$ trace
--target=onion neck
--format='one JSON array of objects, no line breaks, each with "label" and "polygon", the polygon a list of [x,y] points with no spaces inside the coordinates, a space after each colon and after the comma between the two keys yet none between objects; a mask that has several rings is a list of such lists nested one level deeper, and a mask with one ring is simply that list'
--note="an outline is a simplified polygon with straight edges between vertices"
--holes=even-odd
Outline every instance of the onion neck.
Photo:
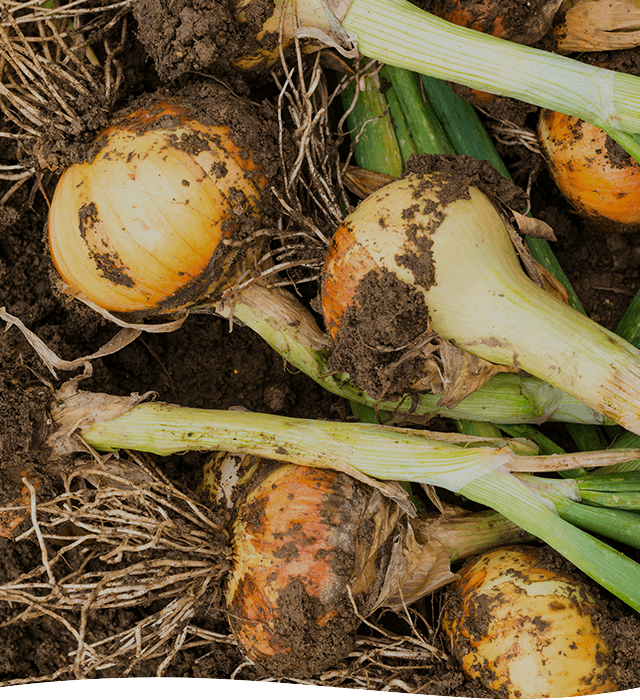
[{"label": "onion neck", "polygon": [[640,351],[613,333],[543,290],[527,277],[520,266],[506,229],[493,205],[476,190],[470,200],[457,200],[434,236],[432,252],[436,273],[436,284],[424,291],[434,331],[467,351],[497,364],[512,364],[575,397],[593,409],[606,415],[633,432],[640,433]]}]

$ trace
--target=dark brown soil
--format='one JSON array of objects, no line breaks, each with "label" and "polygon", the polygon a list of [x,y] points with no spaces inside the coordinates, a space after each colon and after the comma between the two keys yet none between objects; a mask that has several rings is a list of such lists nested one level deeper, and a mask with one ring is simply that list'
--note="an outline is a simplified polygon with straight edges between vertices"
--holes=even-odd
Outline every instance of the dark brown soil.
[{"label": "dark brown soil", "polygon": [[[20,319],[62,358],[71,359],[94,352],[115,334],[117,328],[78,302],[61,297],[53,286],[45,231],[48,207],[61,163],[78,160],[108,116],[145,92],[168,87],[171,78],[184,84],[212,71],[215,80],[224,74],[215,72],[235,51],[226,47],[235,39],[228,17],[213,13],[197,0],[175,0],[169,4],[149,1],[137,3],[134,15],[129,17],[128,38],[121,56],[124,86],[118,100],[102,112],[88,104],[82,132],[69,140],[48,134],[36,153],[18,153],[13,140],[0,140],[1,162],[38,162],[50,165],[17,190],[0,209],[0,307]],[[236,407],[291,416],[343,420],[352,416],[348,403],[320,389],[312,380],[290,367],[252,331],[216,317],[192,315],[177,332],[144,335],[116,354],[92,361],[93,375],[81,383],[84,390],[121,395],[154,391],[160,400],[194,407],[224,409]],[[574,215],[560,197],[539,156],[517,141],[497,144],[518,185],[530,193],[532,214],[553,226],[558,240],[551,245],[590,318],[613,330],[640,286],[640,238],[636,235],[604,237]],[[39,483],[39,499],[60,493],[62,465],[53,462],[44,442],[49,430],[47,410],[54,389],[77,373],[61,372],[53,377],[15,326],[0,332],[0,504],[19,501],[25,475]],[[49,676],[70,662],[69,655],[77,646],[70,632],[56,618],[40,617],[0,627],[0,684]],[[615,652],[615,669],[621,689],[640,687],[640,616],[604,592],[602,624]],[[465,680],[455,661],[444,654],[397,674],[407,686],[423,694],[483,697],[488,693],[481,685]],[[244,660],[235,645],[212,642],[209,647],[185,648],[174,656],[163,674],[180,677],[229,678]],[[15,542],[0,536],[0,586],[41,564],[41,552],[35,539]],[[166,476],[181,489],[191,492],[198,486],[207,454],[186,454],[154,460]],[[89,639],[93,641],[130,628],[149,612],[148,608],[124,608],[90,617]],[[231,70],[223,75],[234,90],[260,104],[274,101],[278,93],[265,78],[259,88],[247,85]],[[418,613],[435,624],[422,630],[429,643],[444,651],[447,645],[435,631],[441,596],[437,594],[417,604]],[[230,634],[223,610],[204,607],[194,623],[221,636]],[[396,633],[412,635],[405,621],[394,614],[379,615],[375,623]],[[567,430],[553,426],[547,432],[568,451],[576,448]],[[131,676],[154,676],[163,659],[155,659],[133,668]],[[350,681],[351,658],[342,664],[343,687],[362,687],[362,681]],[[302,299],[309,304],[317,295],[316,283],[299,286]],[[123,674],[123,665],[94,672],[92,677],[111,677]],[[233,677],[252,680],[261,677],[253,667],[245,666]],[[0,620],[17,614],[8,603],[0,603]],[[152,21],[142,28],[135,21],[145,15]],[[368,688],[383,689],[386,683],[372,680]],[[521,122],[530,129],[532,113],[526,113]],[[147,53],[136,37],[156,49]],[[0,197],[12,183],[1,181]],[[385,680],[397,677],[385,669]],[[438,428],[454,426],[440,420]],[[490,130],[496,121],[487,116]],[[389,689],[404,689],[390,682]],[[363,636],[372,632],[363,625]]]}]

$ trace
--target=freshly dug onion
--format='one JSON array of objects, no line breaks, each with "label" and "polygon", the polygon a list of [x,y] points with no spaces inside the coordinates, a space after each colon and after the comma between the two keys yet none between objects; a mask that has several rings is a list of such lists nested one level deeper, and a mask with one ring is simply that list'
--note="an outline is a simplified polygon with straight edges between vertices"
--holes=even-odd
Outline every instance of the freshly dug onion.
[{"label": "freshly dug onion", "polygon": [[327,668],[346,656],[353,648],[358,620],[347,592],[348,584],[362,611],[367,612],[369,594],[389,552],[385,542],[380,540],[380,529],[393,522],[392,512],[367,512],[375,495],[372,489],[339,472],[284,464],[270,471],[263,469],[240,506],[233,527],[233,573],[227,593],[228,612],[230,624],[246,655],[273,675],[302,677]]},{"label": "freshly dug onion", "polygon": [[[195,100],[161,98],[119,118],[97,138],[97,153],[91,161],[72,165],[61,176],[52,199],[49,221],[49,242],[54,265],[72,292],[80,293],[107,311],[145,315],[187,307],[206,295],[215,295],[231,284],[262,244],[252,243],[250,234],[259,227],[267,177],[242,138],[226,122],[202,124],[195,117]],[[259,134],[265,131],[256,117],[247,126]],[[220,102],[231,99],[228,93],[220,91]]]},{"label": "freshly dug onion", "polygon": [[473,513],[463,516],[413,518],[381,491],[342,472],[284,463],[275,465],[262,460],[236,510],[232,526],[233,567],[226,596],[231,627],[246,656],[271,675],[278,677],[303,677],[327,669],[345,658],[354,647],[361,616],[368,616],[381,605],[398,610],[451,581],[450,562],[462,552],[478,552],[501,542],[522,541],[523,532],[495,513]]},{"label": "freshly dug onion", "polygon": [[598,625],[599,606],[587,586],[569,575],[548,567],[539,560],[540,551],[537,547],[518,546],[492,550],[467,563],[459,572],[460,579],[450,586],[451,594],[443,614],[442,629],[449,638],[454,655],[458,657],[467,676],[480,680],[489,690],[511,698],[567,697],[617,691],[617,685],[610,677],[611,654]]},{"label": "freshly dug onion", "polygon": [[[437,171],[414,172],[381,188],[361,202],[336,231],[327,252],[322,275],[321,301],[327,328],[339,350],[361,344],[363,355],[380,344],[392,345],[394,325],[405,333],[405,346],[419,345],[430,329],[459,348],[486,361],[523,370],[555,386],[636,433],[640,433],[640,353],[635,347],[545,291],[525,274],[516,253],[506,222],[490,198],[454,174]],[[334,366],[333,371],[353,371]],[[374,367],[378,375],[386,368]]]},{"label": "freshly dug onion", "polygon": [[550,171],[559,189],[578,214],[591,222],[598,228],[608,233],[626,233],[640,230],[640,165],[633,159],[602,130],[582,120],[550,110],[542,110],[539,118],[538,129],[539,140]]}]

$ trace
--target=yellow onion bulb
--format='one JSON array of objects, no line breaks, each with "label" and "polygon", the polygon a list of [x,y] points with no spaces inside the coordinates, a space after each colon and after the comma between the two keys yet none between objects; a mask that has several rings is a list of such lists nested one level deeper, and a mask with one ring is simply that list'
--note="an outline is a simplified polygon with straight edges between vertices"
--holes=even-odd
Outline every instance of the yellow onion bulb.
[{"label": "yellow onion bulb", "polygon": [[560,191],[579,215],[593,223],[598,228],[609,233],[625,233],[640,230],[640,164],[623,151],[603,130],[580,119],[547,109],[541,111],[538,126],[539,140],[550,171]]},{"label": "yellow onion bulb", "polygon": [[389,499],[383,499],[376,490],[341,472],[283,463],[274,468],[262,467],[238,508],[232,528],[233,567],[226,596],[230,625],[246,656],[271,675],[304,677],[330,667],[346,657],[354,647],[359,619],[354,610],[354,602],[362,614],[368,614],[370,600],[377,598],[387,566],[392,544],[399,538],[395,526],[401,516],[400,509]]},{"label": "yellow onion bulb", "polygon": [[239,142],[227,125],[204,125],[191,116],[190,108],[178,100],[166,100],[117,120],[96,139],[97,154],[91,161],[72,165],[61,176],[52,199],[48,223],[50,249],[54,265],[72,293],[79,293],[109,312],[142,314],[176,310],[231,284],[244,251],[241,241],[258,226],[266,178],[250,151]]},{"label": "yellow onion bulb", "polygon": [[598,625],[599,607],[587,585],[541,560],[539,547],[517,546],[494,549],[468,562],[459,572],[460,579],[452,584],[443,616],[442,627],[450,642],[454,654],[460,661],[467,677],[480,680],[489,690],[510,698],[568,697],[609,692],[618,689],[610,673],[611,653]]}]

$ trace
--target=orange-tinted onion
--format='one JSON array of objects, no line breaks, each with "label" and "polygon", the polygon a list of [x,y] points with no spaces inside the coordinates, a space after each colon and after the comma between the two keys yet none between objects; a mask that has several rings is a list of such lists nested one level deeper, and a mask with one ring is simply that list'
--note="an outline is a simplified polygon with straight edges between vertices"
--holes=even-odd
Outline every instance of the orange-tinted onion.
[{"label": "orange-tinted onion", "polygon": [[73,291],[80,292],[105,310],[124,313],[171,310],[189,305],[206,294],[212,294],[234,280],[229,261],[243,249],[240,245],[226,246],[225,242],[237,243],[257,226],[266,178],[252,156],[225,125],[205,125],[198,122],[182,102],[166,100],[148,109],[139,110],[117,121],[100,135],[97,142],[99,149],[92,161],[72,165],[61,176],[52,199],[49,221],[49,240],[54,266]]},{"label": "orange-tinted onion", "polygon": [[466,676],[478,679],[490,690],[510,698],[566,697],[617,691],[616,683],[608,676],[611,656],[598,624],[599,606],[586,585],[539,560],[540,551],[537,547],[517,546],[495,549],[469,561],[460,571],[460,579],[450,586],[451,593],[443,617],[443,629],[449,638],[455,656],[459,658]]},{"label": "orange-tinted onion", "polygon": [[[237,511],[232,530],[233,568],[227,593],[228,615],[231,627],[246,656],[272,675],[303,677],[333,666],[353,649],[359,621],[348,593],[349,588],[360,613],[366,616],[377,599],[389,568],[391,555],[399,556],[393,545],[403,540],[404,514],[398,506],[374,489],[341,472],[283,463],[272,469],[261,467]],[[402,576],[392,577],[396,585]]]},{"label": "orange-tinted onion", "polygon": [[559,189],[578,214],[606,232],[623,233],[640,230],[640,165],[626,153],[601,129],[577,118],[549,110],[541,110],[538,126],[538,136],[551,173]]}]

